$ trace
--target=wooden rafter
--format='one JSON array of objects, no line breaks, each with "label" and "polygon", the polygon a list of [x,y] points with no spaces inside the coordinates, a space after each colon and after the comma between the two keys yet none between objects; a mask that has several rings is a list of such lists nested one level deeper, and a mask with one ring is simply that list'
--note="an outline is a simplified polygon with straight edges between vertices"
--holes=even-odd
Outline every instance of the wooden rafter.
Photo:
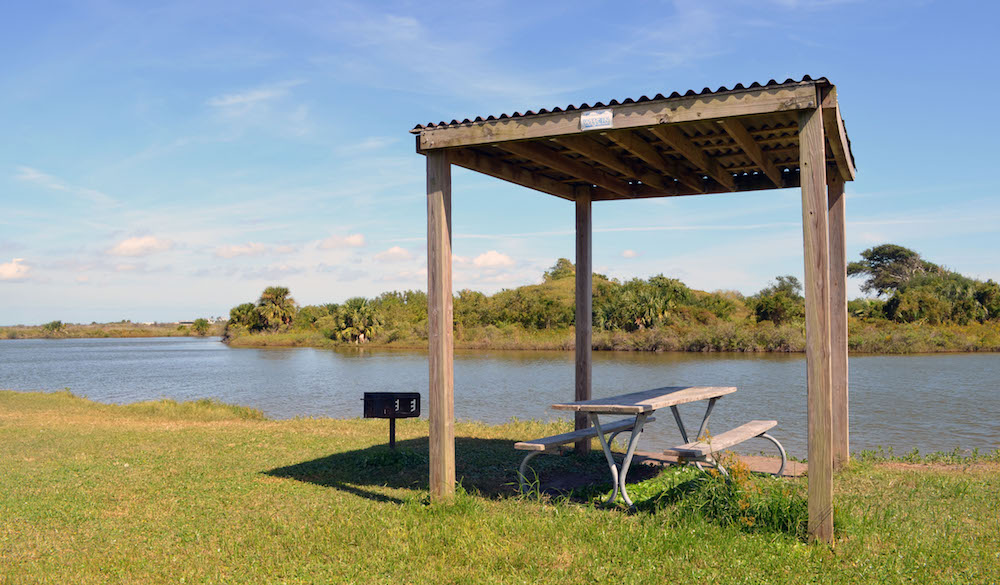
[{"label": "wooden rafter", "polygon": [[656,170],[676,179],[697,193],[705,193],[705,188],[701,179],[672,161],[665,159],[658,150],[644,139],[629,130],[605,133],[607,137],[621,147],[634,155]]},{"label": "wooden rafter", "polygon": [[574,200],[573,186],[566,184],[508,163],[498,158],[487,156],[466,149],[451,151],[448,158],[453,164],[519,185],[565,199]]},{"label": "wooden rafter", "polygon": [[739,119],[726,119],[718,122],[726,132],[746,154],[772,181],[776,187],[781,187],[781,173],[774,164],[762,150],[750,133]]},{"label": "wooden rafter", "polygon": [[672,126],[657,126],[649,128],[652,133],[665,143],[670,146],[695,167],[703,171],[708,175],[730,190],[735,190],[735,183],[731,174],[720,166],[715,160],[707,155],[702,148],[694,144],[678,127]]},{"label": "wooden rafter", "polygon": [[611,169],[627,177],[632,177],[661,191],[666,192],[677,191],[676,184],[672,181],[666,181],[661,177],[645,171],[621,157],[609,148],[586,136],[565,136],[554,139],[555,142]]},{"label": "wooden rafter", "polygon": [[621,179],[610,175],[596,168],[568,157],[539,143],[521,142],[517,143],[503,143],[496,145],[502,149],[538,164],[552,168],[609,190],[625,197],[629,197],[634,192],[630,184]]}]

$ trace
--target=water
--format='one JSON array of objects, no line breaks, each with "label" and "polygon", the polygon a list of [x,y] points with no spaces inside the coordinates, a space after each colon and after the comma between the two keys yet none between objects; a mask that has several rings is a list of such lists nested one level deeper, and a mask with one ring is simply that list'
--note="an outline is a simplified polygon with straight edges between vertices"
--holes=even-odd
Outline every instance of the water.
[{"label": "water", "polygon": [[[213,338],[0,340],[0,389],[55,390],[66,388],[100,402],[123,403],[162,398],[188,400],[207,397],[261,409],[274,419],[301,416],[360,417],[364,391],[420,391],[427,411],[427,353],[409,350],[232,349]],[[958,448],[988,450],[1000,447],[1000,354],[942,354],[909,356],[859,356],[850,358],[851,451],[884,446],[901,453],[916,449],[924,453]],[[593,392],[598,397],[668,385],[737,385],[738,392],[720,400],[712,416],[712,427],[717,433],[752,419],[777,419],[780,425],[772,432],[794,456],[806,456],[806,407],[804,355],[599,352],[594,355]],[[570,352],[457,351],[455,358],[455,410],[457,419],[502,423],[512,418],[569,419],[569,415],[547,407],[573,399],[574,358]],[[669,411],[661,411],[642,438],[641,450],[675,446],[681,441]],[[697,427],[704,405],[681,406],[689,428]],[[768,443],[747,444],[748,450],[767,450]]]}]

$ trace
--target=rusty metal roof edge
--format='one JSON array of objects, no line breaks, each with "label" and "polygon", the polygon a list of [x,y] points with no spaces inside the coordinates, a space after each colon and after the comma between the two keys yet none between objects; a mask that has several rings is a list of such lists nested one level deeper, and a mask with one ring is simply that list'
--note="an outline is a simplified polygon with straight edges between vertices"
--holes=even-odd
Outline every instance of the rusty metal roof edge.
[{"label": "rusty metal roof edge", "polygon": [[660,93],[651,98],[644,95],[639,98],[628,98],[621,100],[613,99],[606,103],[602,102],[595,102],[592,106],[585,102],[579,105],[570,105],[549,109],[529,110],[523,113],[517,112],[510,114],[490,115],[485,118],[478,116],[471,120],[467,117],[461,121],[454,119],[450,122],[429,123],[425,125],[417,124],[409,133],[418,134],[425,130],[480,124],[497,120],[530,117],[548,114],[613,107],[614,106],[691,97],[715,95],[748,91],[765,88],[772,88],[791,85],[799,85],[809,83],[819,85],[832,85],[826,77],[813,78],[805,74],[801,79],[796,80],[789,78],[782,82],[772,79],[764,84],[754,82],[746,86],[740,82],[731,88],[723,86],[714,91],[706,87],[699,92],[688,90],[682,94],[676,91],[667,96]]}]

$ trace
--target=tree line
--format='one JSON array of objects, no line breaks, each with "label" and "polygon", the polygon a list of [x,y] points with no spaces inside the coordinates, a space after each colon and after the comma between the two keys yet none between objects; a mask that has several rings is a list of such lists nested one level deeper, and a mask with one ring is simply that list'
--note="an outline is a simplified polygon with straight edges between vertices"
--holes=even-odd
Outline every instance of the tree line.
[{"label": "tree line", "polygon": [[[754,295],[746,296],[734,291],[703,292],[689,288],[682,281],[661,275],[621,281],[598,274],[593,275],[593,326],[598,330],[632,332],[663,327],[693,327],[720,322],[770,322],[777,326],[804,321],[804,301],[801,282],[792,275],[780,276]],[[872,296],[850,301],[848,307],[852,317],[866,321],[939,324],[950,323],[964,324],[1000,320],[1000,284],[970,278],[922,259],[917,252],[890,243],[862,251],[860,260],[848,264],[848,275],[863,278],[862,290]],[[427,295],[422,291],[389,291],[374,298],[354,297],[342,303],[299,306],[285,287],[272,286],[265,289],[257,300],[232,307],[225,335],[229,338],[250,333],[312,331],[332,340],[351,343],[388,342],[404,339],[427,339]],[[569,328],[575,321],[575,266],[563,257],[543,274],[543,283],[502,290],[492,295],[464,288],[454,296],[455,335],[486,328],[516,327],[536,331]]]}]

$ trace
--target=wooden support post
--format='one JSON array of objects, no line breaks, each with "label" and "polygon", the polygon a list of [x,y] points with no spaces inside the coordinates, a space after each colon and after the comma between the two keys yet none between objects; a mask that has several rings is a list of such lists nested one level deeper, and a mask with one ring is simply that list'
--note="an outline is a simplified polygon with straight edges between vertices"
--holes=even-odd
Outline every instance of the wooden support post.
[{"label": "wooden support post", "polygon": [[831,317],[833,453],[834,468],[839,469],[849,461],[849,426],[848,351],[848,321],[846,279],[846,243],[845,228],[846,220],[844,186],[844,179],[838,173],[830,173],[828,189]]},{"label": "wooden support post", "polygon": [[[576,231],[575,332],[575,400],[591,400],[592,348],[592,196],[589,187],[577,188],[575,227]],[[575,416],[575,430],[583,429],[589,427],[589,420],[585,413],[577,412]],[[590,452],[590,438],[576,442],[575,449],[577,453],[586,454]]]},{"label": "wooden support post", "polygon": [[451,176],[448,155],[445,151],[429,151],[427,155],[427,189],[428,231],[427,240],[429,367],[429,439],[430,495],[432,502],[449,500],[454,496],[455,482],[455,456],[453,378],[453,316],[451,222]]},{"label": "wooden support post", "polygon": [[808,533],[811,539],[833,544],[832,396],[829,261],[828,229],[824,132],[821,107],[799,113],[800,167],[804,244],[808,407]]}]

